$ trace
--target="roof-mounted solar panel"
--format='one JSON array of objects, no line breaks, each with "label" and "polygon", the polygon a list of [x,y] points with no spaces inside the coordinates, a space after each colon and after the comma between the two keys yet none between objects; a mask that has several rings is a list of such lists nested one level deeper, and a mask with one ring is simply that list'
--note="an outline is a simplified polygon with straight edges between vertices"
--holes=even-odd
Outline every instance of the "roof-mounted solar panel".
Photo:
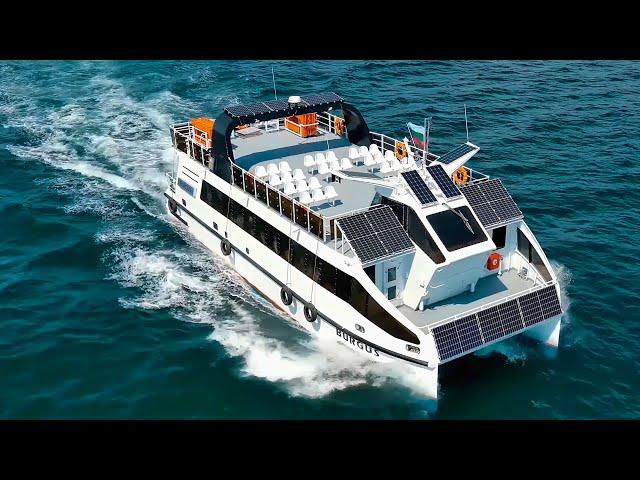
[{"label": "roof-mounted solar panel", "polygon": [[415,169],[407,172],[402,172],[402,176],[418,200],[423,205],[428,205],[436,202],[436,198],[417,171]]},{"label": "roof-mounted solar panel", "polygon": [[499,179],[494,179],[476,184],[460,187],[460,190],[464,195],[485,228],[501,225],[523,217],[523,215]]},{"label": "roof-mounted solar panel", "polygon": [[415,247],[395,215],[389,206],[384,206],[338,219],[338,224],[347,240],[360,260],[364,264],[374,263],[380,259],[413,251]]},{"label": "roof-mounted solar panel", "polygon": [[435,327],[432,331],[441,361],[449,360],[485,344],[498,340],[503,337],[511,335],[562,313],[556,286],[552,285],[530,293],[457,320]]},{"label": "roof-mounted solar panel", "polygon": [[[287,100],[274,100],[250,104],[229,106],[224,109],[227,114],[235,118],[242,118],[248,121],[247,117],[253,117],[270,113],[276,111],[282,111],[285,115],[290,106]],[[302,96],[300,105],[304,107],[319,107],[328,104],[345,101],[342,97],[332,92]]]},{"label": "roof-mounted solar panel", "polygon": [[427,167],[427,170],[447,199],[455,198],[461,196],[461,192],[451,179],[447,174],[441,165],[437,164],[437,165]]},{"label": "roof-mounted solar panel", "polygon": [[437,161],[444,164],[448,164],[475,150],[479,150],[480,148],[466,144],[463,144],[448,152],[439,157]]}]

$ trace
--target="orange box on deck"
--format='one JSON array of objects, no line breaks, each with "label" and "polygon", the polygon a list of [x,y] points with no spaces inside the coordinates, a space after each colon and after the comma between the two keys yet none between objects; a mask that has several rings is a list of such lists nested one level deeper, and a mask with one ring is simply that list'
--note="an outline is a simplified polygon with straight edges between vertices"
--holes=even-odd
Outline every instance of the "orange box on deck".
[{"label": "orange box on deck", "polygon": [[[199,118],[193,118],[191,121],[192,126],[196,129],[194,133],[194,140],[198,143],[204,146],[210,147],[213,135],[213,129],[215,121],[209,118],[203,117]],[[205,138],[202,134],[202,132],[206,133],[207,137]]]},{"label": "orange box on deck", "polygon": [[310,114],[297,115],[289,117],[285,123],[286,129],[303,137],[313,136],[317,133],[317,113],[312,113]]}]

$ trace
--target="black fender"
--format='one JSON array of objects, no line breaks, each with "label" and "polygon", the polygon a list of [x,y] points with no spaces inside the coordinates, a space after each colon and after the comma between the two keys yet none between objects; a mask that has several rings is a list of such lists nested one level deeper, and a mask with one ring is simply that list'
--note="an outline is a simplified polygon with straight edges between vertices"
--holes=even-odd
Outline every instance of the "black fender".
[{"label": "black fender", "polygon": [[314,305],[309,302],[305,304],[304,309],[304,315],[306,320],[312,323],[313,322],[317,319],[317,311]]},{"label": "black fender", "polygon": [[221,250],[224,256],[227,256],[231,254],[232,248],[230,242],[226,238],[221,240]]},{"label": "black fender", "polygon": [[175,215],[177,211],[178,205],[177,207],[177,203],[174,199],[170,198],[168,200],[168,206],[171,213]]},{"label": "black fender", "polygon": [[293,296],[292,292],[290,288],[286,286],[281,287],[280,295],[281,301],[286,305],[288,306],[292,304],[293,300]]}]

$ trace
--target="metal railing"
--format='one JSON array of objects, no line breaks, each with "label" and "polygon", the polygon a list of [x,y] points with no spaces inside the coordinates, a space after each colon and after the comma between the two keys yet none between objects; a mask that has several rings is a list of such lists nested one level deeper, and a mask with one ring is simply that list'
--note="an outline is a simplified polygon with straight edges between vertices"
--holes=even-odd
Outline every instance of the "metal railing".
[{"label": "metal railing", "polygon": [[534,286],[526,290],[514,293],[505,297],[495,300],[456,314],[430,324],[419,327],[421,329],[425,329],[429,332],[436,327],[481,311],[531,293],[556,284],[556,281],[551,280],[547,282]]}]

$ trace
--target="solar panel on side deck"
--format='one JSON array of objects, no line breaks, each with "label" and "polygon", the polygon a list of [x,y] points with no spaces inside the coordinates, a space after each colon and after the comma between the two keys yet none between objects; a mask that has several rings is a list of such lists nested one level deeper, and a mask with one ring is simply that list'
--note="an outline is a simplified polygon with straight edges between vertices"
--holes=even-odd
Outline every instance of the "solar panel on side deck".
[{"label": "solar panel on side deck", "polygon": [[374,234],[376,232],[363,215],[355,215],[353,216],[344,218],[339,220],[340,225],[345,235],[350,241],[368,235]]},{"label": "solar panel on side deck", "polygon": [[452,162],[477,148],[466,144],[464,144],[444,154],[438,158],[439,163],[448,164]]},{"label": "solar panel on side deck", "polygon": [[274,111],[284,110],[288,108],[288,101],[286,100],[270,100],[272,101],[268,101],[264,102],[264,104]]},{"label": "solar panel on side deck", "polygon": [[398,222],[397,218],[393,212],[390,208],[378,208],[370,211],[364,212],[364,215],[373,227],[375,231],[379,232],[390,228],[394,228],[398,226]]},{"label": "solar panel on side deck", "polygon": [[436,202],[436,197],[430,190],[422,178],[416,170],[412,170],[407,172],[402,172],[402,175],[410,188],[416,196],[419,202],[423,205],[427,205]]},{"label": "solar panel on side deck", "polygon": [[460,189],[463,194],[484,226],[488,227],[503,223],[507,223],[511,220],[521,218],[523,215],[499,179],[493,179],[476,184],[465,186]]},{"label": "solar panel on side deck", "polygon": [[443,360],[461,354],[463,352],[455,326],[454,322],[451,323],[435,327],[433,333],[440,359]]},{"label": "solar panel on side deck", "polygon": [[447,198],[454,198],[459,196],[462,194],[458,188],[447,174],[441,165],[435,165],[433,166],[427,167],[427,170],[443,193]]},{"label": "solar panel on side deck", "polygon": [[391,253],[396,252],[400,252],[411,249],[413,248],[413,244],[402,226],[398,226],[378,233],[381,240],[387,250]]},{"label": "solar panel on side deck", "polygon": [[518,301],[523,318],[524,323],[527,327],[537,323],[543,320],[542,309],[538,297],[537,292],[533,292],[518,298]]},{"label": "solar panel on side deck", "polygon": [[481,204],[472,207],[475,213],[480,221],[485,227],[491,225],[499,223],[500,219],[499,218],[493,209],[489,204]]},{"label": "solar panel on side deck", "polygon": [[463,352],[472,349],[482,344],[483,342],[476,313],[456,321],[456,329]]},{"label": "solar panel on side deck", "polygon": [[549,286],[542,290],[538,291],[538,296],[541,306],[544,320],[563,313],[562,312],[559,300],[555,286]]},{"label": "solar panel on side deck", "polygon": [[505,334],[510,334],[522,329],[525,327],[521,317],[519,308],[516,300],[511,300],[498,306],[498,310]]},{"label": "solar panel on side deck", "polygon": [[505,335],[499,315],[497,307],[492,307],[488,309],[478,312],[478,317],[483,337],[486,343],[497,339]]},{"label": "solar panel on side deck", "polygon": [[350,243],[355,250],[358,257],[364,263],[383,257],[387,255],[387,251],[381,241],[376,234],[373,234],[361,237],[354,240],[350,240]]}]

